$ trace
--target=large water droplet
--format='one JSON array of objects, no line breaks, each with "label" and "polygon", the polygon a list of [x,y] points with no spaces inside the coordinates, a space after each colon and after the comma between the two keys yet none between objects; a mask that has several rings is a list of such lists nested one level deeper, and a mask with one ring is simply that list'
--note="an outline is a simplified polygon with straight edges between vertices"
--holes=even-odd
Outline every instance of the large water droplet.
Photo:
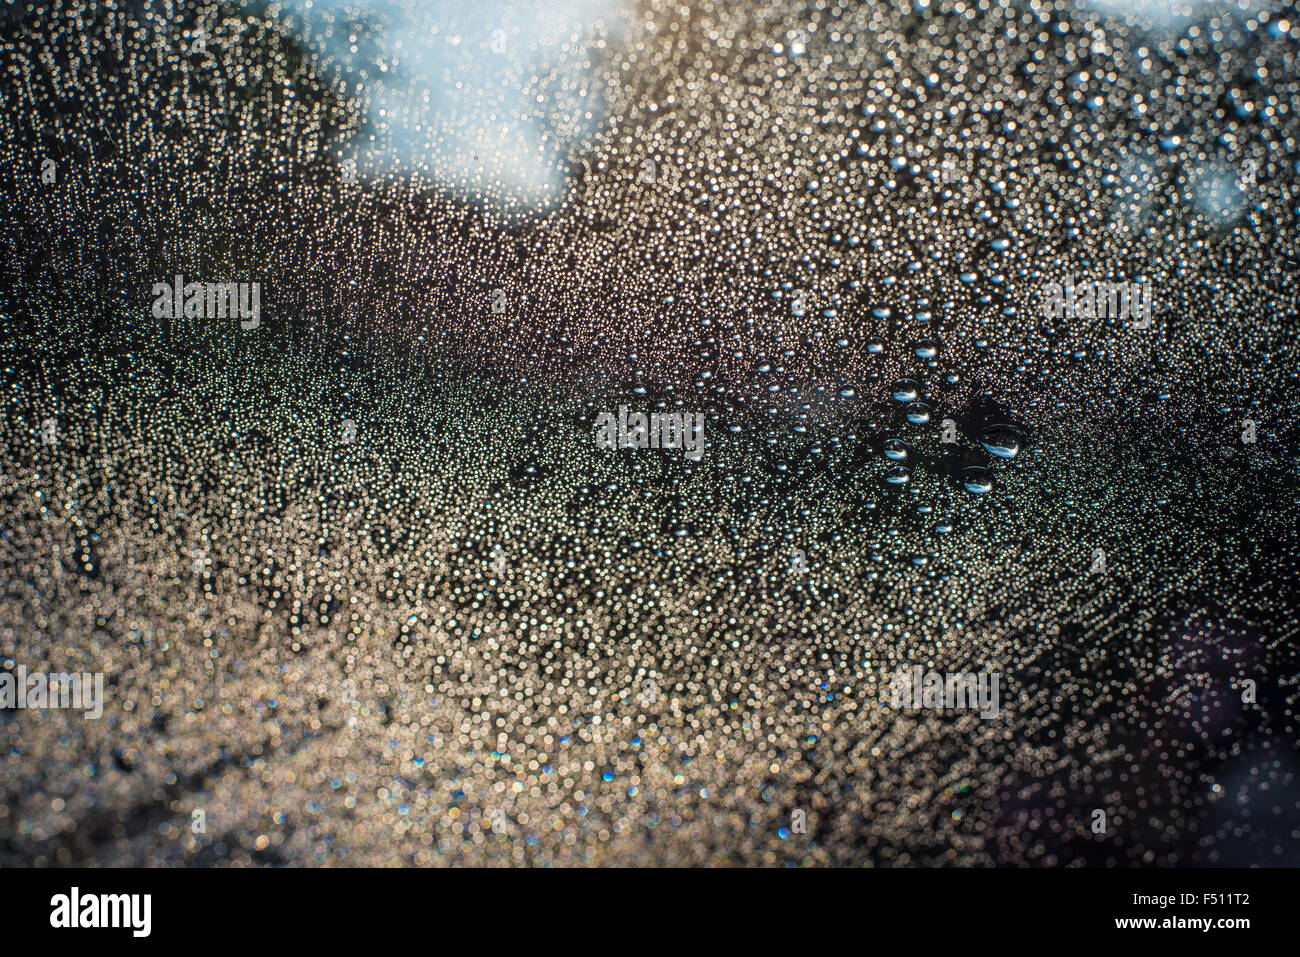
[{"label": "large water droplet", "polygon": [[914,380],[908,379],[903,379],[895,382],[891,389],[892,395],[895,400],[901,403],[912,402],[917,400],[921,388],[919,383]]},{"label": "large water droplet", "polygon": [[909,423],[917,425],[923,425],[930,422],[932,411],[930,406],[923,402],[917,401],[908,405],[906,409],[906,418]]},{"label": "large water droplet", "polygon": [[987,469],[980,466],[970,466],[963,470],[961,478],[964,488],[974,494],[984,494],[990,492],[994,486],[994,475]]},{"label": "large water droplet", "polygon": [[885,481],[890,484],[899,486],[907,484],[910,480],[910,470],[904,466],[897,466],[888,470],[885,475]]},{"label": "large water droplet", "polygon": [[994,426],[986,429],[980,441],[984,449],[996,457],[1006,459],[1014,458],[1020,450],[1023,438],[1019,430],[1010,426]]},{"label": "large water droplet", "polygon": [[909,456],[910,449],[907,443],[900,439],[894,438],[885,441],[882,452],[887,459],[895,461],[900,461],[904,460]]}]

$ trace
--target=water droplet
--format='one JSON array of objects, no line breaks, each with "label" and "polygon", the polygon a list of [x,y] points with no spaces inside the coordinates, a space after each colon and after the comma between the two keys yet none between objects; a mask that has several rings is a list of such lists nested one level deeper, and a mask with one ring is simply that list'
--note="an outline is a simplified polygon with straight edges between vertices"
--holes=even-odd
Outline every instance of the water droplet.
[{"label": "water droplet", "polygon": [[987,469],[980,466],[970,466],[962,471],[962,483],[965,489],[974,494],[984,494],[990,492],[994,486],[994,475]]},{"label": "water droplet", "polygon": [[910,480],[910,470],[904,466],[897,466],[888,470],[885,475],[885,481],[890,484],[899,486],[907,484]]},{"label": "water droplet", "polygon": [[984,449],[996,457],[1006,459],[1014,458],[1019,451],[1024,437],[1015,427],[999,425],[986,429],[980,441]]},{"label": "water droplet", "polygon": [[892,438],[885,441],[883,446],[882,453],[887,459],[898,461],[904,460],[909,456],[910,449],[907,443],[900,439],[896,438]]},{"label": "water droplet", "polygon": [[931,409],[926,403],[918,401],[908,405],[906,411],[906,418],[909,423],[917,425],[923,425],[929,423],[931,416]]},{"label": "water droplet", "polygon": [[917,381],[910,379],[903,379],[898,381],[892,386],[891,390],[893,398],[900,403],[912,402],[918,399],[921,386]]},{"label": "water droplet", "polygon": [[913,352],[918,358],[927,359],[934,358],[939,352],[939,343],[932,339],[922,339],[917,341],[913,345]]}]

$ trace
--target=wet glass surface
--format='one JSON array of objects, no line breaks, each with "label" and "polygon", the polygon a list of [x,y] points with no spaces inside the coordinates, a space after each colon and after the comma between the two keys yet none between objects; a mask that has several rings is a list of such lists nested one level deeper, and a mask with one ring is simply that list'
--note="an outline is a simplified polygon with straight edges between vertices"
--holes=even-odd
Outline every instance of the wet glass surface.
[{"label": "wet glass surface", "polygon": [[[0,8],[0,395],[0,571],[1,754],[0,862],[140,864],[1300,864],[1296,646],[1297,366],[1297,20],[1289,5],[1192,2],[842,4],[580,0],[540,4],[313,1],[270,4],[9,4]],[[37,698],[19,670],[101,677],[100,712]]]}]

